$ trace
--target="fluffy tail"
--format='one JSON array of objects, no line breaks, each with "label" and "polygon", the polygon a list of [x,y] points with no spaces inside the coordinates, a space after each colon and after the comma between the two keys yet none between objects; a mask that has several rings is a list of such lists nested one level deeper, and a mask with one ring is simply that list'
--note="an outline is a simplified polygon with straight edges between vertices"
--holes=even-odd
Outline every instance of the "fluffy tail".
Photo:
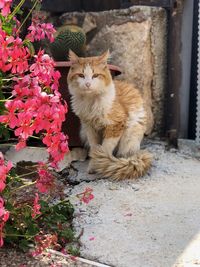
[{"label": "fluffy tail", "polygon": [[135,179],[144,175],[145,175],[151,166],[153,158],[152,154],[147,151],[143,150],[138,151],[135,155],[128,158],[117,158],[108,154],[103,148],[104,147],[99,146],[98,148],[93,151],[92,151],[90,155],[93,160],[92,159],[92,164],[94,171],[102,175],[106,178],[110,177],[116,180],[131,179]]}]

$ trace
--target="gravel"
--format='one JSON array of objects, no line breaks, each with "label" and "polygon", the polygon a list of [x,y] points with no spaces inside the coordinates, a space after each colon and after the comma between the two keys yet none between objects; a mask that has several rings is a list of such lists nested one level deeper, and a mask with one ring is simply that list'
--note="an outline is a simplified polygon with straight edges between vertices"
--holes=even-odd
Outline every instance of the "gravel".
[{"label": "gravel", "polygon": [[67,259],[61,256],[53,255],[49,253],[35,257],[35,258],[30,255],[31,254],[21,252],[17,250],[11,249],[1,249],[0,252],[0,266],[3,267],[55,267],[90,267],[93,265],[82,263],[75,259],[73,260]]}]

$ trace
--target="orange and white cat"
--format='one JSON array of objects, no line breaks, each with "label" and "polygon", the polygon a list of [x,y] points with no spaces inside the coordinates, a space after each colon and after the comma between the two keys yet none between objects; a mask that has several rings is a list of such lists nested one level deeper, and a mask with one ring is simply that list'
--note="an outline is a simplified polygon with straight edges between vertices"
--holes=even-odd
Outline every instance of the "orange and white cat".
[{"label": "orange and white cat", "polygon": [[140,150],[140,144],[143,138],[146,128],[146,115],[141,94],[132,85],[122,81],[113,80],[107,64],[109,51],[100,56],[83,58],[78,57],[74,52],[70,51],[69,55],[72,65],[69,71],[67,79],[70,93],[72,97],[71,100],[72,108],[76,115],[80,118],[82,127],[81,134],[83,141],[89,145],[91,158],[88,169],[88,173],[96,172],[100,174],[104,177],[112,177],[113,179],[120,180],[128,178],[136,178],[145,174],[151,166],[152,160],[152,156],[148,151]]}]

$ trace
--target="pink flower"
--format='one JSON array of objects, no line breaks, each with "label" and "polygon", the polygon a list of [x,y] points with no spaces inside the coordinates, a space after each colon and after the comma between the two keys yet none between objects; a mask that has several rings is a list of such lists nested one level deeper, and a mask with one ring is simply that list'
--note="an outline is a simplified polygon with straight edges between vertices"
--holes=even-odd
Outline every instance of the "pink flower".
[{"label": "pink flower", "polygon": [[21,74],[28,70],[28,59],[30,58],[30,54],[28,48],[24,47],[23,41],[18,37],[14,38],[13,36],[7,36],[7,35],[1,28],[0,30],[0,44],[1,42],[0,51],[0,56],[1,60],[0,63],[0,68],[3,72],[10,71],[15,74],[16,73]]},{"label": "pink flower", "polygon": [[1,224],[0,226],[0,247],[2,247],[4,243],[1,230]]},{"label": "pink flower", "polygon": [[68,145],[67,138],[64,134],[59,132],[57,133],[49,131],[47,135],[43,138],[43,143],[47,145],[47,151],[49,152],[51,159],[51,164],[53,167],[57,167],[57,163],[63,159],[65,154],[69,151]]},{"label": "pink flower", "polygon": [[43,83],[47,86],[53,84],[54,88],[51,89],[56,90],[57,90],[58,83],[59,77],[60,79],[60,74],[59,72],[54,70],[54,68],[55,64],[53,60],[49,55],[46,54],[45,55],[43,50],[40,50],[36,56],[35,54],[35,63],[34,63],[30,66],[31,76],[33,77],[35,76],[39,78],[39,81]]},{"label": "pink flower", "polygon": [[6,33],[1,29],[0,30],[0,44],[1,42],[0,51],[0,56],[1,60],[0,61],[0,71],[1,69],[4,73],[5,72],[11,69],[12,65],[8,62],[9,54],[10,47],[9,49],[9,47],[10,43],[15,39],[12,37],[7,37]]},{"label": "pink flower", "polygon": [[[54,69],[55,64],[53,60],[41,50],[35,56],[34,61],[31,66],[29,64],[30,54],[27,48],[25,48],[22,40],[18,37],[8,36],[5,32],[0,29],[0,59],[0,70],[4,72],[10,71],[11,73],[15,74],[15,78],[13,78],[13,84],[12,99],[7,101],[5,104],[6,110],[3,115],[0,116],[0,122],[5,124],[14,130],[15,136],[17,136],[19,141],[15,148],[18,150],[25,147],[27,139],[32,135],[41,133],[43,137],[43,142],[47,147],[50,156],[51,166],[56,167],[59,161],[63,159],[65,154],[69,151],[68,147],[67,136],[62,133],[62,124],[65,120],[65,115],[67,112],[67,106],[65,102],[61,100],[61,96],[58,90],[60,73]],[[1,190],[3,190],[4,185],[1,181],[0,186]]]},{"label": "pink flower", "polygon": [[93,193],[92,195],[93,189],[91,188],[86,188],[85,191],[77,195],[77,196],[80,200],[80,201],[85,203],[88,204],[94,197]]},{"label": "pink flower", "polygon": [[35,195],[34,203],[33,207],[32,218],[35,218],[37,216],[35,215],[40,215],[41,214],[40,209],[41,207],[39,203],[39,196],[37,192]]},{"label": "pink flower", "polygon": [[47,192],[55,187],[55,183],[54,182],[55,178],[54,177],[48,170],[46,165],[42,163],[41,163],[38,168],[38,171],[39,177],[36,183],[36,186],[39,191],[39,192],[43,193],[47,193]]},{"label": "pink flower", "polygon": [[69,254],[68,253],[66,249],[64,248],[62,248],[60,252],[65,255]]},{"label": "pink flower", "polygon": [[33,42],[34,41],[39,41],[46,38],[50,40],[50,42],[53,42],[54,40],[54,34],[56,31],[51,23],[41,23],[39,17],[36,17],[32,19],[32,23],[31,26],[29,26],[28,30],[29,32],[26,38]]},{"label": "pink flower", "polygon": [[3,16],[7,16],[10,12],[10,8],[12,1],[13,0],[0,0],[0,9],[2,9],[1,12]]},{"label": "pink flower", "polygon": [[19,136],[24,140],[25,140],[30,136],[32,136],[34,131],[34,127],[32,121],[33,117],[33,113],[29,111],[28,113],[28,111],[24,113],[19,113],[18,116],[18,120],[20,121],[20,125],[15,131],[15,136]]},{"label": "pink flower", "polygon": [[72,261],[76,261],[77,259],[77,257],[72,255],[71,254],[70,258]]},{"label": "pink flower", "polygon": [[7,167],[5,164],[3,155],[0,151],[0,191],[1,193],[4,189],[6,185],[6,177],[12,167],[12,163],[9,161],[8,160]]},{"label": "pink flower", "polygon": [[2,247],[4,243],[3,240],[3,228],[6,222],[9,218],[9,213],[4,207],[4,202],[3,198],[0,197],[0,247]]},{"label": "pink flower", "polygon": [[15,147],[16,150],[18,151],[26,147],[26,140],[25,140],[21,138],[20,137],[19,141]]},{"label": "pink flower", "polygon": [[2,192],[5,188],[6,186],[5,181],[1,180],[0,181],[0,192]]},{"label": "pink flower", "polygon": [[9,50],[10,50],[9,56],[10,55],[9,61],[12,65],[12,69],[11,72],[14,73],[23,73],[28,70],[28,59],[30,58],[30,54],[28,48],[23,46],[23,44],[22,40],[18,37],[13,41],[12,45]]},{"label": "pink flower", "polygon": [[0,197],[0,221],[6,222],[9,218],[9,213],[6,209],[5,211],[4,205],[4,201],[3,198]]},{"label": "pink flower", "polygon": [[35,236],[36,249],[32,254],[33,257],[40,255],[45,249],[55,246],[57,243],[58,239],[56,234],[50,235],[52,234],[49,234],[45,235],[39,235]]}]

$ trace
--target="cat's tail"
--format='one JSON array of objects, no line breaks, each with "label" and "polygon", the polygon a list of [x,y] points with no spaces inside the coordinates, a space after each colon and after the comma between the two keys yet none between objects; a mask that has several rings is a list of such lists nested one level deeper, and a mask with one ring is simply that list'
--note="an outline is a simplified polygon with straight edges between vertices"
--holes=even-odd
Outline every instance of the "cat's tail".
[{"label": "cat's tail", "polygon": [[108,154],[103,148],[102,146],[98,146],[95,150],[92,151],[90,155],[92,159],[92,164],[94,171],[106,178],[111,178],[116,180],[131,179],[135,179],[142,176],[146,174],[152,164],[153,157],[151,153],[145,150],[141,150],[136,153],[135,155],[128,158],[117,158]]}]

